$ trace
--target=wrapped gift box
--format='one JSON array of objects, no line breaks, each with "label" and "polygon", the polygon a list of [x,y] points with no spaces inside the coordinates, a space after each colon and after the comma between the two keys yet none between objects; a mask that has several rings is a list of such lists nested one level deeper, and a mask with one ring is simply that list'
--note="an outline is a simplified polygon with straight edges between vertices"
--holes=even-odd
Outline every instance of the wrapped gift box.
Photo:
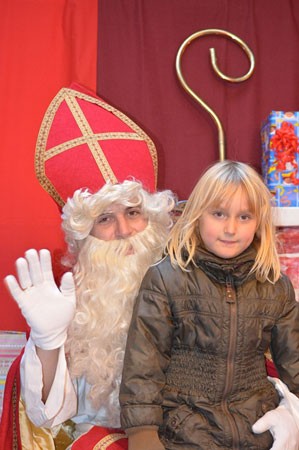
[{"label": "wrapped gift box", "polygon": [[299,111],[294,112],[272,111],[262,126],[261,132],[262,144],[262,172],[265,183],[273,195],[273,206],[278,207],[299,207],[299,174],[298,170],[299,162]]},{"label": "wrapped gift box", "polygon": [[281,269],[291,280],[295,290],[296,296],[297,301],[299,301],[299,226],[297,227],[279,227],[276,232],[277,244],[278,252],[281,265]]}]

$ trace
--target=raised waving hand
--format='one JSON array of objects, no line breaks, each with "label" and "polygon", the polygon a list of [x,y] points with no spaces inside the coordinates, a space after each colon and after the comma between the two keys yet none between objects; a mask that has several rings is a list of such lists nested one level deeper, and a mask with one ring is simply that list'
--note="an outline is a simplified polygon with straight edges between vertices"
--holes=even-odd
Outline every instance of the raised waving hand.
[{"label": "raised waving hand", "polygon": [[24,317],[31,329],[30,335],[36,346],[46,350],[51,350],[60,347],[66,341],[68,327],[73,318],[76,304],[75,289],[73,277],[71,272],[67,272],[62,277],[60,286],[58,289],[53,276],[50,251],[43,249],[38,252],[33,249],[29,249],[25,254],[25,258],[20,258],[16,261],[17,277],[9,275],[5,278],[5,282],[12,296],[18,304]]}]

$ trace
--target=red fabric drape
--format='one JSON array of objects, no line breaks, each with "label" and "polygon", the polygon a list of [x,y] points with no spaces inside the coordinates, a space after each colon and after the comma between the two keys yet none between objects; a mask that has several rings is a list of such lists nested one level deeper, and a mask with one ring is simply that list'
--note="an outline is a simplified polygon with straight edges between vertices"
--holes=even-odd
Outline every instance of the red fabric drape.
[{"label": "red fabric drape", "polygon": [[0,450],[11,449],[22,449],[21,438],[19,432],[19,402],[21,385],[20,387],[20,364],[24,350],[22,350],[19,356],[14,361],[9,370],[6,381],[6,387],[3,404],[3,412],[0,421]]},{"label": "red fabric drape", "polygon": [[0,233],[1,237],[0,260],[0,297],[1,305],[0,328],[25,330],[25,324],[14,302],[8,295],[2,281],[4,275],[14,272],[14,260],[30,247],[48,247],[58,260],[63,243],[59,214],[54,203],[40,187],[35,177],[33,163],[36,138],[43,114],[51,99],[60,88],[75,81],[91,89],[95,88],[97,29],[99,23],[98,46],[99,63],[97,85],[98,94],[130,116],[144,128],[154,140],[159,152],[159,188],[170,188],[177,192],[181,199],[188,196],[202,169],[219,157],[216,127],[209,116],[183,91],[176,77],[174,66],[175,57],[181,43],[194,32],[208,28],[223,28],[239,36],[252,48],[256,58],[256,68],[252,78],[241,84],[229,84],[217,78],[210,67],[208,47],[215,46],[220,68],[229,75],[238,76],[248,70],[248,62],[240,48],[223,37],[204,37],[192,43],[183,56],[183,70],[189,84],[217,113],[225,129],[227,140],[227,157],[252,163],[256,168],[260,168],[261,159],[260,130],[261,122],[271,110],[298,110],[299,94],[297,83],[299,76],[299,3],[293,0],[252,0],[244,2],[237,0],[121,0],[86,0],[12,0],[1,3],[0,34],[1,161],[1,200]]},{"label": "red fabric drape", "polygon": [[0,230],[1,242],[0,255],[0,298],[1,304],[0,329],[10,329],[25,330],[26,327],[17,306],[8,294],[2,280],[8,274],[14,272],[14,261],[29,248],[49,248],[54,254],[54,258],[58,261],[63,244],[63,238],[60,229],[60,214],[54,202],[39,185],[34,173],[34,159],[35,145],[41,120],[51,100],[61,87],[66,86],[75,81],[95,91],[96,79],[97,13],[97,0],[10,0],[1,2],[0,13],[0,87],[1,109],[0,131],[1,141],[0,163],[1,171],[0,183],[1,207]]},{"label": "red fabric drape", "polygon": [[209,47],[215,47],[219,67],[226,75],[239,76],[247,72],[249,63],[244,53],[236,44],[226,38],[209,36],[199,38],[190,45],[183,55],[182,66],[186,80],[192,88],[218,115],[223,125],[227,140],[227,158],[236,159],[253,164],[259,171],[261,164],[261,152],[260,133],[261,123],[272,110],[299,110],[299,66],[298,62],[299,48],[299,2],[292,0],[186,0],[153,0],[149,1],[131,0],[99,0],[99,24],[98,93],[123,110],[145,128],[156,144],[159,152],[159,188],[173,188],[182,200],[189,195],[202,170],[218,158],[218,142],[216,126],[208,114],[184,92],[175,74],[175,60],[178,49],[186,38],[201,29],[218,28],[228,30],[244,40],[253,51],[256,59],[256,67],[252,78],[240,84],[231,84],[219,79],[213,71],[209,59]]}]

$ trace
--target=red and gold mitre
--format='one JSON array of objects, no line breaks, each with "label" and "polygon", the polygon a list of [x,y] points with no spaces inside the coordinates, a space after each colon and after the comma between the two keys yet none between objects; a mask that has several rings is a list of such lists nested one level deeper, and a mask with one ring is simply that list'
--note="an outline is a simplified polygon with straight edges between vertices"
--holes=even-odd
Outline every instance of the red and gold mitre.
[{"label": "red and gold mitre", "polygon": [[46,112],[41,125],[36,145],[35,168],[37,177],[41,185],[53,198],[59,206],[63,206],[69,197],[72,197],[76,189],[86,188],[93,192],[97,192],[105,183],[109,182],[113,184],[122,182],[127,179],[134,179],[143,183],[144,188],[150,191],[155,191],[157,179],[157,152],[154,144],[147,134],[127,116],[94,94],[74,83],[70,88],[62,88],[52,101]]}]

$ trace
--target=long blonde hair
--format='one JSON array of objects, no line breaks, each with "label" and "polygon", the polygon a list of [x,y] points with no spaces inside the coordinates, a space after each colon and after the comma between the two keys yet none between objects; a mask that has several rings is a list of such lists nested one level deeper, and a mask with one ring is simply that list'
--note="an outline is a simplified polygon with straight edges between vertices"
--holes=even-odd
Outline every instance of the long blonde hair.
[{"label": "long blonde hair", "polygon": [[[257,227],[253,243],[257,251],[255,262],[251,270],[259,281],[265,281],[276,282],[280,276],[280,264],[275,242],[275,230],[273,222],[271,206],[271,194],[258,173],[250,166],[244,163],[226,160],[216,163],[206,170],[197,183],[188,200],[181,216],[176,223],[170,233],[167,245],[167,249],[173,264],[178,264],[184,271],[191,262],[195,265],[194,259],[196,248],[204,245],[198,230],[198,221],[206,210],[210,207],[217,206],[228,199],[240,186],[248,196],[249,205],[257,220]],[[183,259],[183,251],[187,251],[188,259]]]}]

